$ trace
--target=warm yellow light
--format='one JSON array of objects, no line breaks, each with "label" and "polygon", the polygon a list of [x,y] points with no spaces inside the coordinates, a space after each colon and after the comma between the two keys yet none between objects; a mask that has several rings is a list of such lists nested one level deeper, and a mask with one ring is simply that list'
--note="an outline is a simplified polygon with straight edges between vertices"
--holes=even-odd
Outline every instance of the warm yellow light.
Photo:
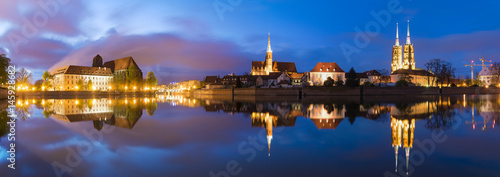
[{"label": "warm yellow light", "polygon": [[133,88],[135,91],[137,89],[135,85]]},{"label": "warm yellow light", "polygon": [[108,104],[111,104],[113,102],[110,100],[109,99]]},{"label": "warm yellow light", "polygon": [[134,98],[133,103],[134,104],[136,104],[136,100]]},{"label": "warm yellow light", "polygon": [[196,89],[196,86],[193,86],[193,89]]},{"label": "warm yellow light", "polygon": [[43,92],[45,89],[45,87],[43,85],[42,88]]},{"label": "warm yellow light", "polygon": [[113,88],[110,86],[107,88],[110,90]]},{"label": "warm yellow light", "polygon": [[33,87],[32,90],[35,91],[35,87]]},{"label": "warm yellow light", "polygon": [[125,104],[129,103],[128,102],[128,100],[125,100]]},{"label": "warm yellow light", "polygon": [[76,99],[75,104],[79,104],[79,101],[77,100]]},{"label": "warm yellow light", "polygon": [[128,88],[126,85],[125,87],[126,91]]},{"label": "warm yellow light", "polygon": [[42,100],[42,105],[46,104],[45,103],[45,100]]},{"label": "warm yellow light", "polygon": [[485,88],[488,88],[490,86],[486,85]]},{"label": "warm yellow light", "polygon": [[78,90],[80,88],[77,86],[75,86],[75,89]]},{"label": "warm yellow light", "polygon": [[93,90],[97,90],[97,89],[94,85]]}]

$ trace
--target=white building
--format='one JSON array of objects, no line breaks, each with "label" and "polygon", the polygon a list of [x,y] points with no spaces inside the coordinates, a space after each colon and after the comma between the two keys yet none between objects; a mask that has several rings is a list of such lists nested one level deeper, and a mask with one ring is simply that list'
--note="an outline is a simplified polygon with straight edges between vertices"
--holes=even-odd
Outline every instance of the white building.
[{"label": "white building", "polygon": [[499,84],[500,82],[500,81],[498,78],[500,74],[500,73],[497,67],[483,67],[478,76],[480,81],[486,85],[497,84]]},{"label": "white building", "polygon": [[322,86],[325,80],[329,77],[336,81],[340,79],[345,82],[345,72],[334,62],[330,63],[318,62],[318,63],[309,73],[309,78],[312,83],[312,85],[317,86]]},{"label": "white building", "polygon": [[87,85],[88,81],[92,81],[92,88],[88,88],[87,90],[96,90],[107,91],[112,88],[111,85],[113,79],[113,75],[111,69],[104,67],[98,67],[76,66],[70,65],[65,67],[57,69],[53,74],[54,78],[54,91],[67,91],[86,90],[83,88],[79,88],[77,84],[80,79],[84,85]]}]

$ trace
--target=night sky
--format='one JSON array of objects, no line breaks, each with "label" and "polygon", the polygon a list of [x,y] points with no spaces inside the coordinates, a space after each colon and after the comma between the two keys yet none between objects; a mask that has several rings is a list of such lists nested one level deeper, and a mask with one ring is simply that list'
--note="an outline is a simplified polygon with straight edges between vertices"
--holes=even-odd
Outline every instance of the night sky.
[{"label": "night sky", "polygon": [[[41,73],[45,70],[53,71],[58,68],[68,65],[91,65],[93,56],[99,54],[107,61],[132,55],[143,72],[154,71],[161,83],[191,79],[202,79],[207,75],[223,75],[231,73],[242,74],[251,70],[251,60],[264,61],[268,34],[270,32],[274,59],[278,61],[296,62],[298,72],[310,71],[317,62],[337,62],[344,71],[352,67],[359,72],[374,69],[390,69],[392,47],[395,41],[396,23],[399,22],[400,43],[404,44],[406,40],[407,20],[410,20],[411,41],[414,45],[416,67],[425,68],[424,64],[431,59],[438,58],[452,62],[459,75],[470,75],[470,69],[462,65],[481,57],[500,62],[500,1],[487,0],[477,1],[392,0],[375,1],[371,0],[329,1],[272,0],[264,1],[234,0],[197,0],[183,1],[161,0],[151,1],[129,0],[90,0],[86,1],[68,0],[11,0],[0,2],[0,46],[18,67],[25,67],[34,73],[34,80],[40,79]],[[369,25],[372,32],[365,33],[369,41],[360,45],[355,41],[358,28],[364,33]],[[342,51],[342,46],[355,46],[357,51],[349,55]],[[382,24],[371,12],[380,14],[389,13],[391,18],[382,15]]]}]

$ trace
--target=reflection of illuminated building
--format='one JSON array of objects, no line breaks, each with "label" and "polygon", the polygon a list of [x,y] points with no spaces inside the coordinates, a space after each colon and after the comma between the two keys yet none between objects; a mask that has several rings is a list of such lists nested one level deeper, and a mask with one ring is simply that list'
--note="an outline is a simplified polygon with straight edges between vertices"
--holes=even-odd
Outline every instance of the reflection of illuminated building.
[{"label": "reflection of illuminated building", "polygon": [[278,117],[276,116],[271,115],[268,113],[261,113],[254,112],[251,116],[252,122],[252,126],[264,126],[266,130],[267,135],[268,151],[268,156],[270,156],[270,152],[271,142],[273,138],[273,132],[272,134],[273,128],[273,126],[277,126]]},{"label": "reflection of illuminated building", "polygon": [[409,105],[410,104],[397,104],[396,106],[392,107],[390,112],[392,116],[398,119],[410,118],[414,118],[419,119],[428,118],[432,113],[436,112],[437,107],[437,103],[436,102],[432,102],[426,101],[428,102],[422,102]]},{"label": "reflection of illuminated building", "polygon": [[392,147],[393,147],[395,151],[396,171],[397,172],[398,153],[400,147],[404,147],[405,149],[406,161],[407,173],[408,175],[408,167],[410,150],[413,146],[414,131],[415,125],[415,119],[407,119],[401,120],[397,119],[392,116],[391,117],[392,141]]},{"label": "reflection of illuminated building", "polygon": [[[120,100],[112,101],[108,99],[95,99],[83,100],[70,99],[66,100],[48,100],[43,104],[52,105],[46,108],[52,110],[55,118],[68,122],[93,121],[94,127],[100,131],[105,123],[106,124],[129,129],[132,129],[135,124],[142,115],[143,105],[140,101],[143,99]],[[144,99],[144,102],[147,103],[149,99]]]},{"label": "reflection of illuminated building", "polygon": [[[178,105],[188,107],[198,107],[202,104],[201,103],[199,100],[186,98],[186,97],[178,95],[157,95],[156,98],[159,102],[164,103],[166,102],[171,104],[172,106],[176,106]],[[154,97],[153,99],[155,99]]]},{"label": "reflection of illuminated building", "polygon": [[490,128],[494,129],[498,119],[500,118],[500,103],[497,95],[485,95],[481,97],[486,98],[476,103],[476,104],[479,114],[483,119],[483,121],[475,121],[475,107],[472,107],[472,122],[466,122],[467,124],[471,123],[474,130],[477,124],[484,124],[481,128],[481,130],[485,131],[489,128]]},{"label": "reflection of illuminated building", "polygon": [[340,107],[335,107],[335,105],[329,104],[310,104],[308,108],[307,109],[307,117],[311,119],[318,129],[335,129],[345,117],[345,113],[346,109],[345,110],[344,106]]}]

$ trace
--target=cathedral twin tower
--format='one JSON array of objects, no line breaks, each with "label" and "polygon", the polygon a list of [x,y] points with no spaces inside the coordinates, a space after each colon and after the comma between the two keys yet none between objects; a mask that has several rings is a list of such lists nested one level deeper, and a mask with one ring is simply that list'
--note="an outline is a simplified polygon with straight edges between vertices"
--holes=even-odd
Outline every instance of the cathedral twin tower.
[{"label": "cathedral twin tower", "polygon": [[406,44],[403,46],[400,45],[399,40],[399,34],[398,25],[397,23],[396,37],[396,41],[394,46],[393,47],[392,56],[391,73],[392,73],[397,70],[402,69],[411,70],[415,70],[415,66],[414,51],[413,44],[411,44],[410,37],[409,22],[408,20],[408,24],[407,35]]}]

